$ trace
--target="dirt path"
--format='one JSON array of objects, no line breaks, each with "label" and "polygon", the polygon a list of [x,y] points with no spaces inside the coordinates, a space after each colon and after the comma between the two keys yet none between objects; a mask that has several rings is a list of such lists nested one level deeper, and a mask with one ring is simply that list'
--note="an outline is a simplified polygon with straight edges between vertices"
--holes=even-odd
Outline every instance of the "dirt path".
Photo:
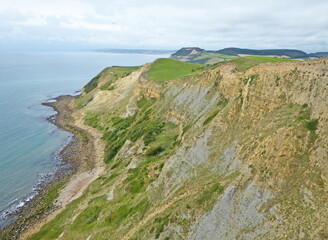
[{"label": "dirt path", "polygon": [[66,130],[72,132],[79,137],[80,142],[78,151],[70,156],[72,161],[79,161],[77,165],[77,173],[72,176],[67,184],[60,192],[59,196],[54,203],[56,207],[54,211],[32,226],[27,229],[27,231],[20,235],[20,239],[26,239],[41,229],[41,227],[52,220],[65,209],[66,205],[81,196],[87,186],[102,174],[105,168],[105,165],[103,160],[105,145],[101,138],[102,138],[102,134],[97,130],[83,124],[81,116],[75,111],[73,111],[72,104],[73,97],[69,96],[62,96],[58,98],[56,103],[46,104],[53,107],[59,113],[56,117],[55,124],[61,128]]}]

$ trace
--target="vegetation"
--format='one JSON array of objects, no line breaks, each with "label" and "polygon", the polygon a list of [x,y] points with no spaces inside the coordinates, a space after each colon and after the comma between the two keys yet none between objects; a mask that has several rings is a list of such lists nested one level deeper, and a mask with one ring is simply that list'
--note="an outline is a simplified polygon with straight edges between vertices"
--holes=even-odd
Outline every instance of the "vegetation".
[{"label": "vegetation", "polygon": [[309,144],[312,145],[313,145],[317,137],[316,132],[315,132],[317,128],[318,122],[318,120],[316,119],[311,119],[305,122],[305,128],[309,130],[310,132],[309,140],[310,138]]},{"label": "vegetation", "polygon": [[87,93],[88,93],[97,87],[98,83],[98,81],[101,75],[99,73],[98,75],[88,82],[84,87],[84,91]]},{"label": "vegetation", "polygon": [[[280,216],[292,225],[300,214],[305,219],[312,216],[313,206],[320,210],[326,199],[324,194],[325,184],[322,171],[310,160],[311,152],[319,141],[315,142],[318,120],[311,118],[311,109],[306,103],[302,106],[294,103],[285,104],[274,109],[270,108],[279,104],[279,100],[268,107],[271,111],[262,111],[267,107],[251,100],[254,96],[250,95],[242,110],[240,107],[244,94],[236,88],[232,97],[219,88],[222,79],[214,79],[221,74],[213,70],[210,81],[203,81],[193,76],[182,78],[178,83],[188,88],[190,84],[183,84],[188,80],[198,82],[201,87],[210,89],[204,98],[195,100],[211,102],[210,107],[195,111],[195,117],[190,113],[188,108],[183,109],[184,115],[178,126],[167,121],[166,114],[173,109],[179,114],[183,104],[174,109],[175,98],[180,97],[193,98],[193,91],[187,97],[183,89],[168,95],[166,86],[160,99],[148,98],[142,95],[132,106],[135,114],[125,117],[127,102],[131,103],[131,94],[115,109],[99,106],[95,107],[92,112],[88,109],[84,118],[85,123],[102,131],[106,146],[105,153],[106,169],[103,174],[90,185],[80,198],[68,205],[66,209],[51,222],[43,227],[32,239],[58,239],[62,233],[61,239],[103,239],[121,239],[128,234],[131,239],[165,239],[182,238],[190,233],[191,226],[195,229],[195,220],[206,218],[207,214],[220,200],[230,196],[233,204],[229,210],[232,215],[231,219],[240,214],[240,204],[246,201],[252,209],[257,202],[261,208],[254,207],[266,216],[273,216],[268,221]],[[151,79],[160,82],[164,82],[181,75],[186,76],[202,70],[189,66],[196,66],[171,60],[163,59],[155,62],[148,73],[150,79],[152,69],[159,79]],[[263,62],[290,60],[264,57],[245,57],[232,60],[237,66],[236,70],[241,71]],[[253,90],[260,78],[258,74],[253,74],[243,78],[237,77]],[[286,82],[281,80],[275,72],[269,85],[279,92]],[[156,69],[156,63],[165,66],[164,73]],[[212,130],[206,126],[220,117],[219,121],[214,125]],[[107,82],[101,87],[108,90],[112,85]],[[181,64],[190,70],[180,71]],[[243,166],[249,166],[246,176],[244,171]],[[227,191],[224,197],[219,196],[232,187],[231,192]],[[322,203],[318,203],[319,196],[323,196]],[[259,195],[254,203],[253,194]],[[200,136],[204,136],[203,141],[198,141]],[[218,65],[202,68],[209,69]],[[295,228],[298,235],[299,225]],[[310,203],[303,196],[308,196]],[[208,74],[200,74],[206,78]],[[286,97],[281,103],[287,102]],[[102,78],[99,82],[104,83]]]},{"label": "vegetation", "polygon": [[305,127],[310,131],[315,131],[317,127],[318,123],[318,120],[316,119],[312,119],[310,120],[305,122]]},{"label": "vegetation", "polygon": [[155,218],[154,222],[158,225],[157,226],[155,234],[155,239],[158,239],[160,235],[163,231],[165,226],[167,226],[169,222],[169,215],[167,215],[162,218],[161,217]]},{"label": "vegetation", "polygon": [[202,205],[207,201],[211,200],[214,193],[219,192],[217,193],[222,194],[224,190],[224,189],[220,184],[216,183],[215,184],[211,186],[211,188],[205,190],[200,197],[200,198],[197,199],[197,203],[201,205]]},{"label": "vegetation", "polygon": [[220,111],[221,110],[217,110],[209,116],[203,123],[204,126],[211,122]]},{"label": "vegetation", "polygon": [[84,118],[84,123],[87,125],[91,126],[95,128],[102,129],[101,125],[100,127],[100,122],[98,118],[98,115],[96,114],[90,113],[92,112],[87,112],[87,113]]},{"label": "vegetation", "polygon": [[91,101],[93,100],[93,96],[88,94],[84,95],[85,96],[80,95],[75,101],[75,106],[79,109],[80,109],[85,106]]},{"label": "vegetation", "polygon": [[203,65],[187,63],[172,59],[164,58],[160,59],[157,59],[153,64],[147,74],[148,74],[148,79],[156,81],[162,83],[176,78],[185,76],[198,73],[205,70],[205,68]]},{"label": "vegetation", "polygon": [[249,56],[247,57],[243,57],[235,59],[229,62],[236,64],[236,70],[239,71],[243,71],[249,69],[258,65],[261,63],[274,62],[285,62],[296,61],[291,59],[277,58],[270,57],[254,56]]},{"label": "vegetation", "polygon": [[110,79],[104,84],[99,88],[102,90],[112,90],[114,89],[113,84],[114,83],[118,80],[117,79],[125,77],[131,74],[131,72],[132,72],[139,68],[140,67],[135,66],[131,67],[126,67],[114,66],[109,68],[111,75],[110,74]]},{"label": "vegetation", "polygon": [[227,105],[229,100],[225,98],[223,98],[218,101],[217,106],[220,108],[216,110],[207,118],[206,119],[203,123],[203,127],[204,126],[210,123],[223,108]]}]

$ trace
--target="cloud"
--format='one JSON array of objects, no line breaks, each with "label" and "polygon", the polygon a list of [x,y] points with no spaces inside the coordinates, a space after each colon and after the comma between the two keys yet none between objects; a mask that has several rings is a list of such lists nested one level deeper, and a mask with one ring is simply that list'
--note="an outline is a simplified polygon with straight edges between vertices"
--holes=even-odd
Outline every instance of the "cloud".
[{"label": "cloud", "polygon": [[165,1],[133,0],[120,1],[116,0],[73,0],[68,2],[62,0],[48,1],[32,0],[28,1],[20,0],[12,0],[0,5],[0,41],[8,41],[14,40],[21,45],[26,41],[51,45],[54,41],[73,46],[87,46],[93,48],[167,48],[174,49],[186,46],[197,46],[209,49],[216,49],[233,46],[259,49],[264,48],[297,48],[309,51],[328,51],[328,14],[328,2],[324,0],[292,0],[288,1],[278,0],[261,1],[257,0],[234,0],[224,1],[220,0],[186,1],[169,0]]}]

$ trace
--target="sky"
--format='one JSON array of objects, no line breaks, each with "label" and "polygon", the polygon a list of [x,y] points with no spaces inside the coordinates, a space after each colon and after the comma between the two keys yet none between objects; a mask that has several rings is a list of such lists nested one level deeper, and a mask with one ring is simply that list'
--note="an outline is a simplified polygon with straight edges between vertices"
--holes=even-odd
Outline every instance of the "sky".
[{"label": "sky", "polygon": [[178,49],[182,47],[199,47],[210,50],[216,50],[228,47],[234,47],[258,49],[278,48],[299,49],[307,52],[328,51],[328,0],[197,0],[96,0],[0,0],[0,50],[74,50],[107,48],[142,49]]}]

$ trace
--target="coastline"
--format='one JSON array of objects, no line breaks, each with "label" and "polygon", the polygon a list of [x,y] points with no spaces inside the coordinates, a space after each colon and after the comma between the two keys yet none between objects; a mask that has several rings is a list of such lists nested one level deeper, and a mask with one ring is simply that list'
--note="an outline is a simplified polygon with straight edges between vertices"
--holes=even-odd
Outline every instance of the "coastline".
[{"label": "coastline", "polygon": [[[76,97],[68,95],[64,95],[42,104],[53,108],[58,113],[46,119],[61,129],[73,133],[72,140],[60,151],[59,155],[64,166],[57,171],[53,180],[42,188],[39,193],[16,214],[18,218],[12,223],[2,229],[1,235],[6,239],[27,239],[39,230],[45,224],[49,222],[57,216],[65,207],[69,203],[80,196],[90,183],[96,179],[105,170],[105,165],[103,159],[105,146],[101,138],[103,136],[97,130],[83,124],[83,119],[73,107],[73,101]],[[44,203],[51,191],[58,188],[58,196],[46,205]]]}]

